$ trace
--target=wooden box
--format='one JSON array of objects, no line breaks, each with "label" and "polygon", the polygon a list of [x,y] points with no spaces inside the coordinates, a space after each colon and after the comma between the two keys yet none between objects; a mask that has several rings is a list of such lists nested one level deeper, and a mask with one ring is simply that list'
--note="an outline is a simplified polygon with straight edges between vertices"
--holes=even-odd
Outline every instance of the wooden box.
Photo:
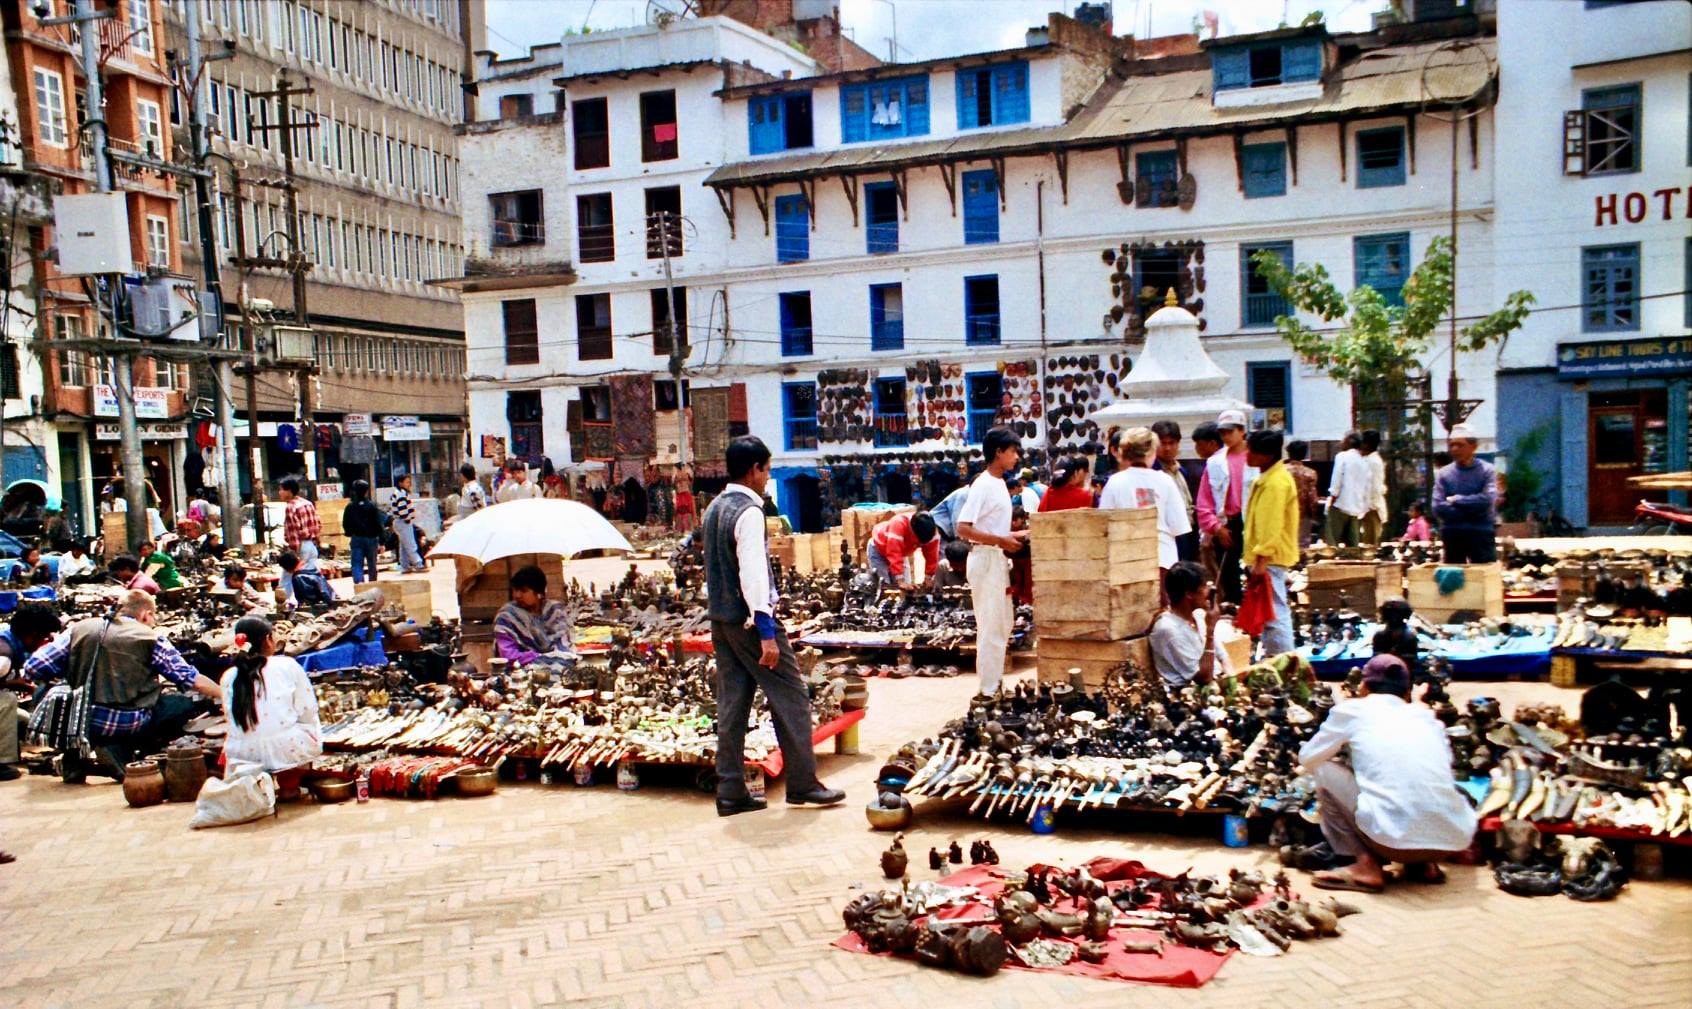
[{"label": "wooden box", "polygon": [[1306,600],[1310,606],[1323,610],[1349,608],[1368,618],[1374,618],[1383,600],[1404,597],[1404,565],[1400,563],[1377,562],[1321,561],[1307,567]]},{"label": "wooden box", "polygon": [[1582,598],[1592,600],[1596,593],[1598,579],[1601,573],[1609,580],[1627,586],[1635,577],[1649,577],[1652,562],[1641,560],[1609,560],[1601,563],[1590,561],[1565,561],[1557,566],[1559,609],[1566,609]]},{"label": "wooden box", "polygon": [[1159,608],[1161,592],[1155,580],[1114,586],[1082,582],[1041,581],[1037,575],[1034,585],[1035,626],[1041,637],[1102,641],[1114,641],[1148,632]]},{"label": "wooden box", "polygon": [[1155,615],[1160,599],[1156,514],[1154,509],[1127,510],[1077,510],[1030,516],[1035,625],[1043,638],[1111,642],[1146,633]]},{"label": "wooden box", "polygon": [[509,584],[511,575],[521,568],[532,564],[538,566],[547,577],[547,598],[561,600],[564,596],[565,580],[563,559],[557,555],[525,554],[496,560],[484,566],[468,558],[456,558],[457,574],[456,581],[461,619],[467,623],[478,621],[492,621],[497,613],[510,599]]},{"label": "wooden box", "polygon": [[[797,559],[796,537],[783,534],[767,537],[767,548],[774,564],[783,569],[796,568]],[[806,551],[807,567],[809,559],[809,550]]]},{"label": "wooden box", "polygon": [[1068,682],[1071,669],[1081,669],[1088,690],[1097,690],[1120,664],[1132,661],[1149,669],[1151,662],[1149,638],[1142,636],[1120,641],[1081,641],[1040,636],[1036,646],[1037,677],[1040,682]]},{"label": "wooden box", "polygon": [[[1497,563],[1486,564],[1452,565],[1429,563],[1409,568],[1407,584],[1407,599],[1416,612],[1429,622],[1437,624],[1448,623],[1460,613],[1470,617],[1500,617],[1504,615],[1504,600],[1501,565]],[[1441,595],[1436,579],[1436,572],[1447,567],[1461,567],[1465,573],[1463,587],[1448,595]]]},{"label": "wooden box", "polygon": [[[911,505],[899,505],[889,509],[873,509],[848,508],[841,511],[841,526],[829,531],[837,533],[849,544],[855,564],[863,565],[866,561],[867,547],[876,525],[900,514],[914,513],[917,509]],[[840,540],[835,540],[834,545],[834,554],[827,567],[831,568],[838,565]]]},{"label": "wooden box", "polygon": [[131,547],[127,542],[127,512],[111,512],[101,515],[102,558],[107,564],[118,556],[130,552]]},{"label": "wooden box", "polygon": [[426,624],[432,620],[433,606],[430,575],[426,574],[416,574],[406,575],[392,574],[377,578],[376,586],[383,594],[385,605],[398,607],[412,620]]}]

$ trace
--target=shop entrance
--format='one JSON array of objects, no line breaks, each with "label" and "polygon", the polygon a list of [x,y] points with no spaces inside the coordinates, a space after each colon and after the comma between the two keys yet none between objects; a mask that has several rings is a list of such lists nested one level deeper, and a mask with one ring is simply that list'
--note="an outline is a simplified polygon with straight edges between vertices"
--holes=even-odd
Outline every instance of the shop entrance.
[{"label": "shop entrance", "polygon": [[822,508],[819,479],[812,475],[800,475],[784,478],[781,483],[781,506],[795,532],[814,532],[823,530]]},{"label": "shop entrance", "polygon": [[1664,472],[1667,462],[1667,390],[1657,389],[1594,394],[1590,397],[1588,442],[1589,452],[1589,524],[1595,526],[1631,525],[1635,506],[1643,495],[1628,484],[1628,478],[1652,472]]}]

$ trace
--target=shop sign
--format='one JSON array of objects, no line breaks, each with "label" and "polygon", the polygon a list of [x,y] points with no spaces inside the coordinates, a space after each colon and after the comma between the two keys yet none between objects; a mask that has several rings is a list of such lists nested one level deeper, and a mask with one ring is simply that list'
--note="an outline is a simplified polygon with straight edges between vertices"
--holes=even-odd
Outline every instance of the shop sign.
[{"label": "shop sign", "polygon": [[428,441],[431,435],[429,422],[421,420],[417,416],[397,415],[390,415],[382,417],[382,429],[384,441]]},{"label": "shop sign", "polygon": [[368,413],[345,413],[343,420],[344,433],[348,435],[374,435],[373,416]]},{"label": "shop sign", "polygon": [[[143,440],[155,441],[166,440],[188,440],[187,424],[176,422],[164,422],[144,424],[140,426],[140,433]],[[97,441],[121,441],[121,426],[114,423],[98,423],[95,427],[95,437]]]},{"label": "shop sign", "polygon": [[1692,185],[1683,190],[1679,187],[1658,188],[1649,192],[1641,191],[1595,195],[1595,228],[1621,224],[1639,224],[1651,217],[1669,222],[1676,218],[1675,201],[1682,200],[1683,206],[1680,216],[1692,221]]},{"label": "shop sign", "polygon": [[1587,342],[1561,345],[1558,352],[1558,375],[1560,379],[1578,379],[1623,376],[1628,377],[1692,373],[1692,338],[1668,338]]},{"label": "shop sign", "polygon": [[[164,419],[170,416],[168,409],[168,389],[136,386],[135,391],[136,417],[144,419]],[[94,417],[119,417],[118,399],[115,387],[107,385],[95,385],[94,390]]]}]

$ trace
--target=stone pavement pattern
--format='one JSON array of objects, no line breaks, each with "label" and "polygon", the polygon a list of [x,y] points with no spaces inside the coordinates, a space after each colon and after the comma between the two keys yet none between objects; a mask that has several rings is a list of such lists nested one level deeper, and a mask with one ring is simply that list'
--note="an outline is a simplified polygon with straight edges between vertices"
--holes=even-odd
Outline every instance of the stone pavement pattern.
[{"label": "stone pavement pattern", "polygon": [[[1683,881],[1631,885],[1613,904],[1514,898],[1499,892],[1484,869],[1453,867],[1450,885],[1355,897],[1364,914],[1345,920],[1346,934],[1267,961],[1236,955],[1207,989],[1182,991],[1009,971],[984,981],[829,948],[854,887],[879,883],[877,856],[889,837],[868,831],[861,812],[883,755],[962,709],[974,679],[875,681],[860,756],[822,758],[824,777],[850,792],[845,808],[788,810],[778,799],[770,811],[718,820],[708,799],[679,783],[624,795],[607,783],[591,789],[507,783],[490,799],[288,806],[273,820],[207,832],[188,831],[189,808],[167,805],[130,811],[110,782],[71,788],[38,777],[0,786],[0,845],[20,857],[0,870],[0,1001],[14,1009],[222,1009],[226,1007],[600,1007],[991,1006],[997,1009],[1106,1006],[1213,1007],[1610,1006],[1684,1008],[1692,1004],[1692,886]],[[925,813],[907,839],[913,878],[927,878],[927,848],[987,835],[1010,866],[1124,855],[1170,871],[1273,865],[1268,848],[1223,849],[1210,825],[1150,823],[1131,835],[1098,823],[1062,824],[1054,837],[942,810]],[[1485,687],[1506,701],[1549,692],[1572,704],[1574,693],[1509,684]]]}]

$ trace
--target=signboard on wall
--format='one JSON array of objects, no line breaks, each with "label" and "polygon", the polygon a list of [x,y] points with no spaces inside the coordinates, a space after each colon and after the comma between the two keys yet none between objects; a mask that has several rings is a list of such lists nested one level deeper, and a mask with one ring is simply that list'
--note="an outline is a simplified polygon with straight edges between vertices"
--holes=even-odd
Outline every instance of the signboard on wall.
[{"label": "signboard on wall", "polygon": [[[153,441],[162,440],[187,440],[188,436],[187,424],[178,422],[144,424],[140,426],[140,433],[143,440]],[[98,423],[95,427],[95,437],[97,441],[121,441],[121,430],[117,423]]]},{"label": "signboard on wall", "polygon": [[343,420],[344,433],[350,435],[374,435],[373,420],[372,415],[368,413],[345,413]]},{"label": "signboard on wall", "polygon": [[1559,345],[1558,358],[1558,379],[1569,380],[1609,377],[1634,377],[1692,373],[1692,337],[1597,341]]},{"label": "signboard on wall", "polygon": [[[169,417],[168,404],[168,390],[163,388],[136,386],[135,391],[136,416],[141,419],[165,419]],[[118,417],[119,412],[116,388],[109,385],[95,385],[93,397],[94,417]]]},{"label": "signboard on wall", "polygon": [[401,415],[389,415],[382,418],[382,431],[384,440],[392,442],[403,441],[428,441],[431,435],[429,422],[421,420],[417,416]]}]

